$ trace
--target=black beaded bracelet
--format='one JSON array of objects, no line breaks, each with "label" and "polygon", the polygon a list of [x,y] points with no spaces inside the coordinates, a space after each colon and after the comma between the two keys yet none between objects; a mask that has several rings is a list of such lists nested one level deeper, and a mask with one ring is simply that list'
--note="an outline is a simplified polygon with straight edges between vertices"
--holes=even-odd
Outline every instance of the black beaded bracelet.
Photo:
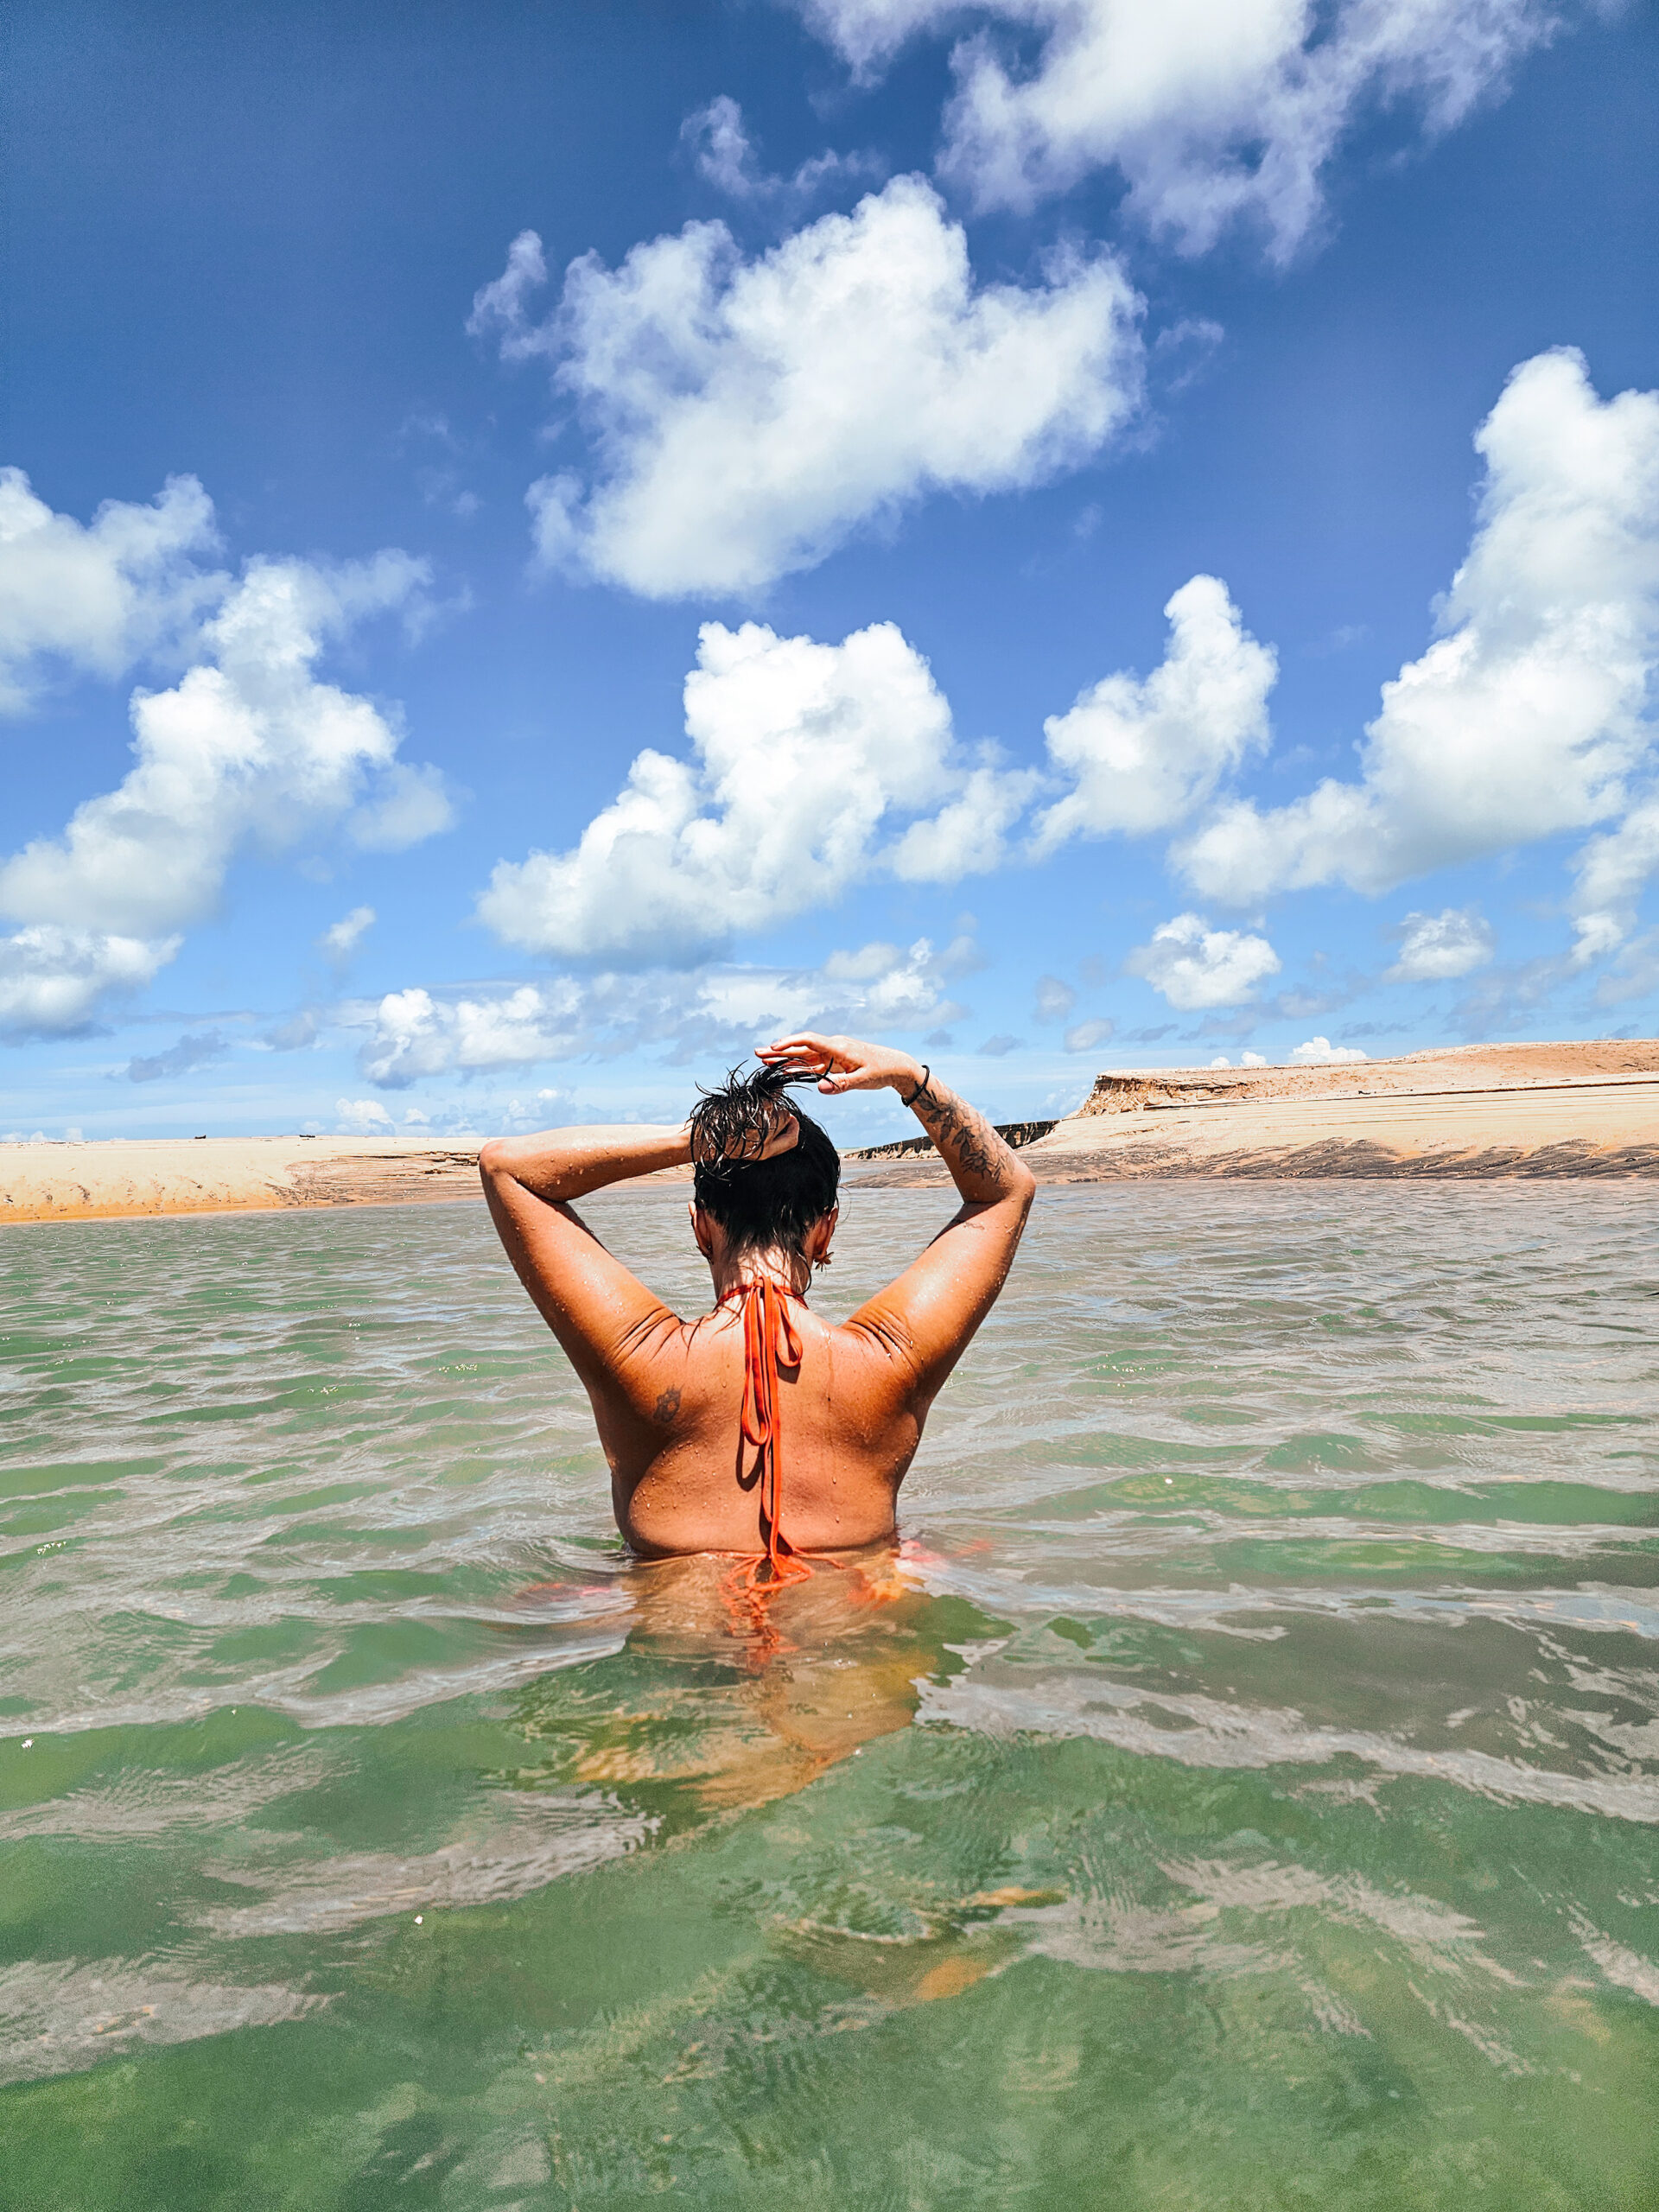
[{"label": "black beaded bracelet", "polygon": [[907,1109],[912,1107],[915,1102],[927,1088],[931,1077],[931,1065],[925,1062],[922,1077],[909,1098],[901,1098],[900,1103]]}]

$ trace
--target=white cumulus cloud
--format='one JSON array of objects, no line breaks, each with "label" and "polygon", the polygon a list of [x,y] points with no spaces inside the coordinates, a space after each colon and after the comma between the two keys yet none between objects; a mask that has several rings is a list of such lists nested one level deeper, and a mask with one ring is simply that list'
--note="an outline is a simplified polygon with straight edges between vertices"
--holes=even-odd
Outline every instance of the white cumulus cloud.
[{"label": "white cumulus cloud", "polygon": [[1576,933],[1573,959],[1580,966],[1618,947],[1635,926],[1638,898],[1648,879],[1659,870],[1659,794],[1649,793],[1633,807],[1614,830],[1590,839],[1576,858],[1577,880],[1571,902]]},{"label": "white cumulus cloud", "polygon": [[[1025,210],[1103,166],[1114,165],[1128,183],[1130,212],[1189,253],[1206,250],[1229,225],[1243,218],[1262,227],[1275,259],[1286,260],[1316,223],[1323,205],[1323,172],[1355,118],[1380,104],[1408,108],[1431,136],[1449,129],[1503,84],[1515,60],[1548,37],[1560,18],[1547,0],[1341,0],[1319,8],[1304,0],[798,0],[805,16],[866,77],[918,31],[968,26],[951,58],[957,88],[947,111],[941,169],[981,207]],[[1014,66],[1000,30],[1040,41],[1033,66]]]},{"label": "white cumulus cloud", "polygon": [[1491,962],[1495,943],[1491,926],[1474,911],[1447,908],[1436,915],[1414,912],[1408,914],[1400,926],[1401,950],[1397,959],[1385,972],[1385,980],[1391,982],[1441,981],[1459,977]]},{"label": "white cumulus cloud", "polygon": [[1046,719],[1045,728],[1051,762],[1073,787],[1039,817],[1036,845],[1044,855],[1076,835],[1139,834],[1174,827],[1210,798],[1221,779],[1269,743],[1267,700],[1278,672],[1275,655],[1245,632],[1224,582],[1199,574],[1177,591],[1165,607],[1171,637],[1164,662],[1144,681],[1122,671],[1107,677],[1082,695],[1068,713]]},{"label": "white cumulus cloud", "polygon": [[1115,260],[1100,253],[1060,255],[1035,287],[976,284],[963,234],[925,181],[907,175],[865,197],[850,214],[829,213],[753,259],[745,259],[724,224],[703,221],[634,247],[614,271],[590,255],[570,264],[557,309],[537,324],[529,304],[547,276],[539,238],[527,232],[513,242],[505,275],[477,294],[469,327],[496,338],[507,359],[547,356],[558,389],[575,400],[594,437],[598,469],[590,483],[567,471],[539,480],[529,494],[541,556],[651,597],[756,594],[781,575],[817,563],[861,525],[935,490],[981,493],[1029,487],[1096,454],[1137,408],[1141,391],[1140,301]]},{"label": "white cumulus cloud", "polygon": [[[734,631],[712,622],[701,629],[697,665],[684,684],[685,721],[695,756],[689,761],[651,749],[636,756],[622,793],[588,823],[575,849],[498,864],[477,912],[506,943],[556,957],[626,962],[692,960],[717,950],[733,938],[827,902],[882,866],[910,880],[949,880],[997,863],[1002,828],[1021,805],[1031,779],[983,760],[969,765],[953,750],[950,710],[925,661],[891,622],[874,625],[833,646],[751,623]],[[883,847],[884,830],[930,808],[937,810]]]},{"label": "white cumulus cloud", "polygon": [[[1246,801],[1225,804],[1174,856],[1184,873],[1204,894],[1247,906],[1277,890],[1337,882],[1374,893],[1429,870],[1619,816],[1628,805],[1630,775],[1650,756],[1651,730],[1643,715],[1659,644],[1659,394],[1628,391],[1606,403],[1597,398],[1580,354],[1562,348],[1537,356],[1517,368],[1475,440],[1487,467],[1474,539],[1440,610],[1440,638],[1383,688],[1382,712],[1369,726],[1359,782],[1329,780],[1287,806],[1263,810]],[[1605,879],[1616,904],[1640,863],[1641,832],[1620,847],[1603,844],[1586,863],[1586,884]]]},{"label": "white cumulus cloud", "polygon": [[141,988],[175,953],[181,940],[176,937],[154,940],[37,925],[0,937],[0,1037],[11,1039],[73,1033],[87,1026],[106,998]]},{"label": "white cumulus cloud", "polygon": [[190,634],[201,610],[224,592],[228,578],[200,569],[196,558],[218,545],[212,503],[195,478],[172,478],[151,505],[105,501],[87,526],[54,511],[38,498],[21,468],[0,467],[0,714],[24,711],[53,668],[81,671],[111,681],[151,652],[175,648]]},{"label": "white cumulus cloud", "polygon": [[1211,928],[1200,916],[1187,912],[1155,928],[1148,944],[1133,950],[1123,963],[1127,972],[1142,977],[1178,1010],[1191,1011],[1244,1003],[1253,997],[1258,982],[1279,971],[1281,963],[1268,941],[1258,935]]},{"label": "white cumulus cloud", "polygon": [[1368,1054],[1361,1048],[1334,1046],[1323,1035],[1313,1037],[1295,1047],[1289,1057],[1294,1064],[1329,1065],[1365,1063],[1368,1059]]},{"label": "white cumulus cloud", "polygon": [[[0,944],[0,983],[13,1032],[68,1030],[86,1024],[105,995],[145,982],[177,951],[181,930],[213,909],[235,850],[248,842],[274,852],[336,826],[381,842],[378,799],[401,800],[395,777],[398,729],[371,701],[317,680],[314,667],[326,644],[367,616],[406,603],[426,572],[405,555],[390,551],[367,563],[325,570],[302,561],[254,560],[200,632],[200,658],[171,690],[133,694],[134,766],[117,789],[81,804],[60,837],[36,840],[0,865],[0,911],[25,927]],[[419,830],[436,826],[429,808]]]},{"label": "white cumulus cloud", "polygon": [[389,1135],[394,1133],[391,1117],[384,1106],[373,1100],[351,1100],[341,1098],[336,1103],[337,1134]]},{"label": "white cumulus cloud", "polygon": [[1042,779],[1034,772],[1003,766],[995,747],[986,747],[979,764],[952,778],[957,793],[930,817],[911,823],[885,855],[883,862],[901,880],[914,882],[954,882],[969,874],[988,873],[999,868],[1007,857],[1008,836]]},{"label": "white cumulus cloud", "polygon": [[375,1012],[373,1036],[359,1055],[359,1071],[372,1082],[386,1088],[403,1088],[421,1077],[456,1070],[470,1071],[527,1065],[571,1055],[585,1043],[583,995],[579,987],[559,979],[547,985],[524,985],[492,997],[470,996],[441,1000],[418,986],[384,996]]}]

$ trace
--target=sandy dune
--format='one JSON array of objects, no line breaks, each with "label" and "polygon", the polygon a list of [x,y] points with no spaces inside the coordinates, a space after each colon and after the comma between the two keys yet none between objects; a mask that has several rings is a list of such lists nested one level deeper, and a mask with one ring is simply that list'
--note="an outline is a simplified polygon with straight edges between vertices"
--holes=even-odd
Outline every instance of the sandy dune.
[{"label": "sandy dune", "polygon": [[[1101,1075],[1083,1107],[1022,1148],[1039,1180],[1069,1182],[1179,1177],[1659,1175],[1659,1042],[1473,1046],[1338,1067],[1124,1071]],[[413,1145],[392,1137],[283,1137],[22,1144],[0,1147],[0,1224],[478,1198],[474,1153]],[[941,1181],[944,1169],[928,1146],[851,1156],[849,1179],[865,1186]]]},{"label": "sandy dune", "polygon": [[[1659,1042],[1469,1046],[1336,1067],[1116,1071],[1101,1076],[1083,1107],[1021,1150],[1040,1181],[1079,1182],[1160,1177],[1344,1177],[1659,1175]],[[929,1152],[874,1160],[856,1173],[861,1183],[929,1182],[943,1179],[943,1165]]]}]

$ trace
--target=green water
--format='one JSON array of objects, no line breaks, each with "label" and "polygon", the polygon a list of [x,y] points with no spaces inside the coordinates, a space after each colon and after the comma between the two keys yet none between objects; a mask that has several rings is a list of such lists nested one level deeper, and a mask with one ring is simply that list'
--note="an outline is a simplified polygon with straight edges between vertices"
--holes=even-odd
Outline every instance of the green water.
[{"label": "green water", "polygon": [[[1009,1291],[937,1411],[905,1499],[905,1556],[785,1593],[774,1652],[734,1634],[707,1572],[632,1567],[617,1553],[584,1402],[470,1207],[10,1230],[0,1254],[0,2206],[67,2212],[698,2205],[721,2208],[1650,2208],[1659,2204],[1659,1284],[1651,1193],[1630,1186],[1163,1188],[1046,1192]],[[823,1305],[844,1312],[938,1220],[937,1194],[852,1192]],[[698,1294],[682,1207],[644,1192],[592,1207],[607,1238],[677,1301]]]}]

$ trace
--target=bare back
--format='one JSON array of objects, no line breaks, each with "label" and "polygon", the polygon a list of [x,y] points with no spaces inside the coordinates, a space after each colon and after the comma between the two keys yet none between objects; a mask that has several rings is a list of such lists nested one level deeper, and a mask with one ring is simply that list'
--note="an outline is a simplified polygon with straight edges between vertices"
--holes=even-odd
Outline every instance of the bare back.
[{"label": "bare back", "polygon": [[[750,1554],[765,1547],[753,1450],[742,1444],[739,1419],[745,1380],[742,1319],[729,1306],[690,1325],[677,1322],[664,1334],[652,1366],[662,1382],[663,1419],[640,1425],[604,1390],[593,1399],[601,1440],[611,1468],[613,1504],[620,1529],[636,1550],[647,1554],[704,1550]],[[797,1550],[825,1551],[864,1545],[892,1532],[898,1490],[918,1443],[925,1414],[907,1376],[875,1334],[856,1320],[837,1327],[801,1306],[791,1314],[803,1353],[798,1367],[779,1370],[779,1460],[785,1532]]]},{"label": "bare back", "polygon": [[[687,1322],[662,1304],[594,1235],[569,1201],[582,1192],[689,1158],[683,1131],[563,1131],[486,1147],[480,1166],[495,1221],[515,1268],[586,1386],[610,1473],[616,1522],[631,1546],[647,1556],[708,1551],[753,1554],[766,1546],[755,1452],[744,1443],[740,1423],[746,1376],[744,1322],[734,1303]],[[842,1325],[830,1324],[792,1296],[787,1312],[800,1357],[779,1359],[777,1411],[779,1512],[789,1544],[797,1552],[831,1552],[865,1545],[893,1532],[897,1497],[934,1398],[1002,1287],[1035,1188],[1028,1172],[975,1111],[938,1084],[915,1090],[916,1110],[937,1140],[966,1203],[912,1265]],[[795,1039],[830,1053],[853,1040]],[[891,1053],[900,1074],[925,1072]]]}]

